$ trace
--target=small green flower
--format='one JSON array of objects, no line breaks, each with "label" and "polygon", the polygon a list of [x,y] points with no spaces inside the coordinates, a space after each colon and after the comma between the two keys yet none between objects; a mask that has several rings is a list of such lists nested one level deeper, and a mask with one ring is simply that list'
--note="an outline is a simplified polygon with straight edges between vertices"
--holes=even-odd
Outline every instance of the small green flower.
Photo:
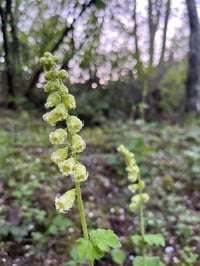
[{"label": "small green flower", "polygon": [[49,124],[52,126],[53,126],[59,121],[61,121],[67,118],[68,114],[68,112],[64,104],[62,103],[59,104],[51,111],[43,115],[43,119]]},{"label": "small green flower", "polygon": [[68,94],[64,96],[63,97],[63,102],[66,108],[69,109],[75,109],[76,107],[76,102],[74,96],[72,94]]},{"label": "small green flower", "polygon": [[44,56],[40,59],[40,63],[44,65],[45,70],[48,71],[54,66],[56,65],[56,64],[59,60],[60,59],[56,56],[53,56],[51,53],[47,52],[45,52]]},{"label": "small green flower", "polygon": [[72,135],[71,148],[74,153],[79,153],[83,151],[85,149],[86,145],[85,141],[83,140],[81,136],[77,134],[74,134]]},{"label": "small green flower", "polygon": [[133,183],[137,181],[138,177],[138,176],[133,173],[129,172],[131,173],[128,173],[128,178],[129,182],[133,182]]},{"label": "small green flower", "polygon": [[136,192],[139,188],[138,184],[132,184],[128,186],[128,188],[132,193]]},{"label": "small green flower", "polygon": [[58,92],[54,92],[52,93],[48,96],[47,101],[45,105],[45,109],[46,107],[47,109],[53,107],[57,105],[61,102],[61,97],[59,93]]},{"label": "small green flower", "polygon": [[62,174],[66,175],[67,176],[73,174],[73,170],[76,163],[75,159],[74,158],[70,158],[66,160],[65,160],[58,164],[60,170]]},{"label": "small green flower", "polygon": [[60,128],[58,129],[57,129],[49,134],[49,139],[52,144],[57,144],[55,145],[63,144],[67,137],[67,131],[61,128]]},{"label": "small green flower", "polygon": [[76,190],[75,189],[71,189],[73,190],[70,190],[63,194],[62,196],[58,197],[55,198],[55,202],[56,208],[59,212],[64,213],[68,212],[72,207],[74,203],[76,194]]},{"label": "small green flower", "polygon": [[132,184],[128,186],[128,189],[133,193],[140,189],[142,190],[145,186],[145,182],[142,180],[137,184]]},{"label": "small green flower", "polygon": [[44,87],[44,91],[49,93],[55,91],[57,91],[59,87],[59,85],[57,81],[49,81]]},{"label": "small green flower", "polygon": [[88,177],[88,173],[85,166],[82,164],[78,162],[77,162],[74,167],[73,170],[72,177],[73,181],[77,182],[81,182],[86,181]]},{"label": "small green flower", "polygon": [[57,77],[57,71],[55,70],[49,70],[51,71],[47,71],[44,75],[44,78],[49,81],[51,80],[51,81],[56,79]]},{"label": "small green flower", "polygon": [[56,164],[57,164],[63,161],[67,158],[68,154],[68,147],[64,148],[62,148],[55,151],[51,154],[51,160]]},{"label": "small green flower", "polygon": [[140,204],[142,201],[144,203],[148,201],[149,199],[149,197],[147,193],[144,193],[135,195],[131,198],[131,202],[136,202],[134,203]]},{"label": "small green flower", "polygon": [[58,73],[58,78],[62,79],[67,77],[67,71],[63,69],[61,69]]},{"label": "small green flower", "polygon": [[69,92],[67,87],[63,84],[60,84],[58,88],[58,90],[59,94],[63,97],[65,97],[68,93]]},{"label": "small green flower", "polygon": [[72,116],[68,115],[66,122],[67,122],[67,127],[70,132],[75,133],[79,132],[83,126],[83,124],[81,120],[77,117],[76,116]]},{"label": "small green flower", "polygon": [[146,193],[142,193],[141,196],[143,202],[146,203],[149,199],[149,195]]}]

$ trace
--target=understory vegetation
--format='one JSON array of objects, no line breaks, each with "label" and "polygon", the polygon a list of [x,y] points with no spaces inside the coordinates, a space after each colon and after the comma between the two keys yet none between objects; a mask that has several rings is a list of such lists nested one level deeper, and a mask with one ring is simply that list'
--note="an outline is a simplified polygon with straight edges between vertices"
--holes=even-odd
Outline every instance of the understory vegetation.
[{"label": "understory vegetation", "polygon": [[[132,236],[139,233],[139,220],[137,212],[133,214],[129,209],[131,193],[128,189],[129,182],[126,177],[124,162],[116,148],[122,143],[136,156],[136,160],[140,168],[141,175],[146,184],[145,190],[149,196],[149,200],[145,205],[145,224],[146,232],[150,234],[161,233],[165,239],[165,247],[152,247],[146,251],[150,255],[159,256],[165,265],[190,266],[199,266],[200,242],[199,230],[200,218],[199,214],[200,206],[200,124],[198,120],[187,121],[183,124],[146,123],[142,120],[130,120],[123,121],[105,121],[101,126],[85,127],[82,131],[82,135],[87,143],[86,149],[79,157],[80,161],[86,165],[89,171],[88,186],[86,181],[82,187],[82,192],[88,225],[92,230],[97,227],[112,229],[120,240],[122,245],[121,249],[114,249],[110,254],[106,254],[96,265],[131,265],[135,257],[139,254],[139,250],[132,240]],[[49,127],[45,125],[39,112],[27,111],[10,112],[5,110],[0,113],[0,143],[1,149],[0,166],[0,265],[18,265],[22,266],[29,265],[37,266],[60,265],[64,266],[83,265],[79,259],[73,247],[77,238],[81,237],[80,220],[76,206],[65,215],[56,212],[54,202],[56,196],[61,195],[67,190],[72,188],[70,178],[64,178],[57,170],[50,160],[52,145],[48,142]]]}]

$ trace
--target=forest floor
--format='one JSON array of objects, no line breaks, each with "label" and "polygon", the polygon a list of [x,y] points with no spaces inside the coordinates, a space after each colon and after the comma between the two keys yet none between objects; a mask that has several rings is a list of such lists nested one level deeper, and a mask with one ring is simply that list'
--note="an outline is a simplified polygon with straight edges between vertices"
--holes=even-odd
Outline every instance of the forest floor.
[{"label": "forest floor", "polygon": [[[120,238],[122,245],[120,250],[104,256],[96,265],[116,265],[131,266],[135,257],[139,252],[131,240],[131,236],[140,233],[138,212],[132,213],[129,209],[131,194],[128,189],[129,183],[126,176],[124,161],[115,149],[122,143],[133,152],[140,167],[142,177],[146,183],[145,190],[151,198],[145,207],[145,220],[146,232],[150,234],[161,233],[165,239],[165,247],[152,247],[148,249],[148,254],[160,257],[164,265],[189,266],[200,266],[200,129],[200,123],[196,120],[180,125],[149,123],[138,121],[114,122],[107,121],[104,125],[90,128],[86,125],[82,135],[87,144],[87,148],[80,156],[80,161],[87,166],[89,173],[89,180],[81,185],[88,225],[89,229],[98,228],[108,228],[113,230]],[[55,209],[54,202],[55,196],[63,193],[74,186],[69,177],[63,177],[49,159],[53,148],[47,139],[51,128],[42,121],[40,114],[23,111],[19,112],[1,111],[0,118],[0,258],[0,266],[54,266],[81,265],[73,247],[77,239],[81,236],[80,221],[77,206],[73,207],[71,211],[64,215],[58,214]],[[121,259],[121,264],[117,262],[118,255]]]}]

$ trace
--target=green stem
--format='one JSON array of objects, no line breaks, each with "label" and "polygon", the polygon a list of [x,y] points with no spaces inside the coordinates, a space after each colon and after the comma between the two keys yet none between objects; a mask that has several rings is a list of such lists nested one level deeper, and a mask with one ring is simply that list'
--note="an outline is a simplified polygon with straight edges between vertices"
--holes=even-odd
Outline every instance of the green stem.
[{"label": "green stem", "polygon": [[[88,229],[87,230],[87,225],[85,217],[85,212],[84,210],[82,197],[81,193],[80,184],[79,182],[75,182],[75,184],[77,195],[78,205],[80,214],[81,222],[83,233],[84,238],[87,240],[89,240]],[[93,261],[89,260],[89,266],[94,266]]]},{"label": "green stem", "polygon": [[[146,245],[144,241],[145,232],[144,219],[144,205],[142,201],[140,203],[139,213],[140,211],[140,228],[142,239],[142,244],[141,249],[143,260],[143,266],[146,266],[146,255],[145,257],[146,249]],[[141,199],[142,190],[140,186],[139,187],[139,193]],[[140,185],[141,182],[141,177],[139,175],[138,181]]]},{"label": "green stem", "polygon": [[[79,182],[75,182],[75,186],[77,195],[78,206],[81,220],[82,229],[84,238],[87,240],[89,240],[89,236],[87,226],[85,215],[85,213],[83,203],[81,191],[80,184]],[[70,145],[72,142],[72,134],[71,132],[67,132],[69,133],[69,139]],[[93,266],[94,265],[94,261],[89,260],[89,266]],[[72,153],[72,157],[76,160],[76,154]]]}]

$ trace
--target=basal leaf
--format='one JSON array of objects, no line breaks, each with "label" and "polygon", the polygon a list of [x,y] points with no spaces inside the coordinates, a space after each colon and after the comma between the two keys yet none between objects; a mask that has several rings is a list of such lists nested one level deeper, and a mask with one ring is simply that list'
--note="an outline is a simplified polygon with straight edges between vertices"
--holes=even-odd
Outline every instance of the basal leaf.
[{"label": "basal leaf", "polygon": [[124,262],[126,258],[126,256],[125,252],[124,252],[120,250],[112,250],[111,252],[112,260],[116,263],[120,265],[124,265]]},{"label": "basal leaf", "polygon": [[[163,266],[163,263],[161,262],[159,257],[153,256],[155,257],[145,257],[146,266]],[[141,256],[137,256],[134,261],[133,264],[133,266],[139,266],[143,265],[143,257]]]},{"label": "basal leaf", "polygon": [[84,239],[85,238],[81,238],[77,240],[77,250],[78,254],[81,259],[86,259],[93,260],[98,259],[103,256],[103,252],[99,249],[98,248],[92,241]]},{"label": "basal leaf", "polygon": [[98,230],[91,230],[89,235],[91,240],[100,250],[106,252],[107,250],[108,252],[111,247],[116,248],[121,246],[121,244],[117,236],[117,234],[116,236],[112,230],[96,229]]},{"label": "basal leaf", "polygon": [[134,244],[138,246],[142,244],[143,241],[148,245],[165,246],[165,241],[162,235],[160,234],[146,234],[143,239],[142,236],[138,235],[135,235],[131,237],[132,240]]},{"label": "basal leaf", "polygon": [[146,234],[144,237],[145,244],[146,242],[149,245],[164,246],[165,246],[165,241],[162,235],[160,234]]}]

